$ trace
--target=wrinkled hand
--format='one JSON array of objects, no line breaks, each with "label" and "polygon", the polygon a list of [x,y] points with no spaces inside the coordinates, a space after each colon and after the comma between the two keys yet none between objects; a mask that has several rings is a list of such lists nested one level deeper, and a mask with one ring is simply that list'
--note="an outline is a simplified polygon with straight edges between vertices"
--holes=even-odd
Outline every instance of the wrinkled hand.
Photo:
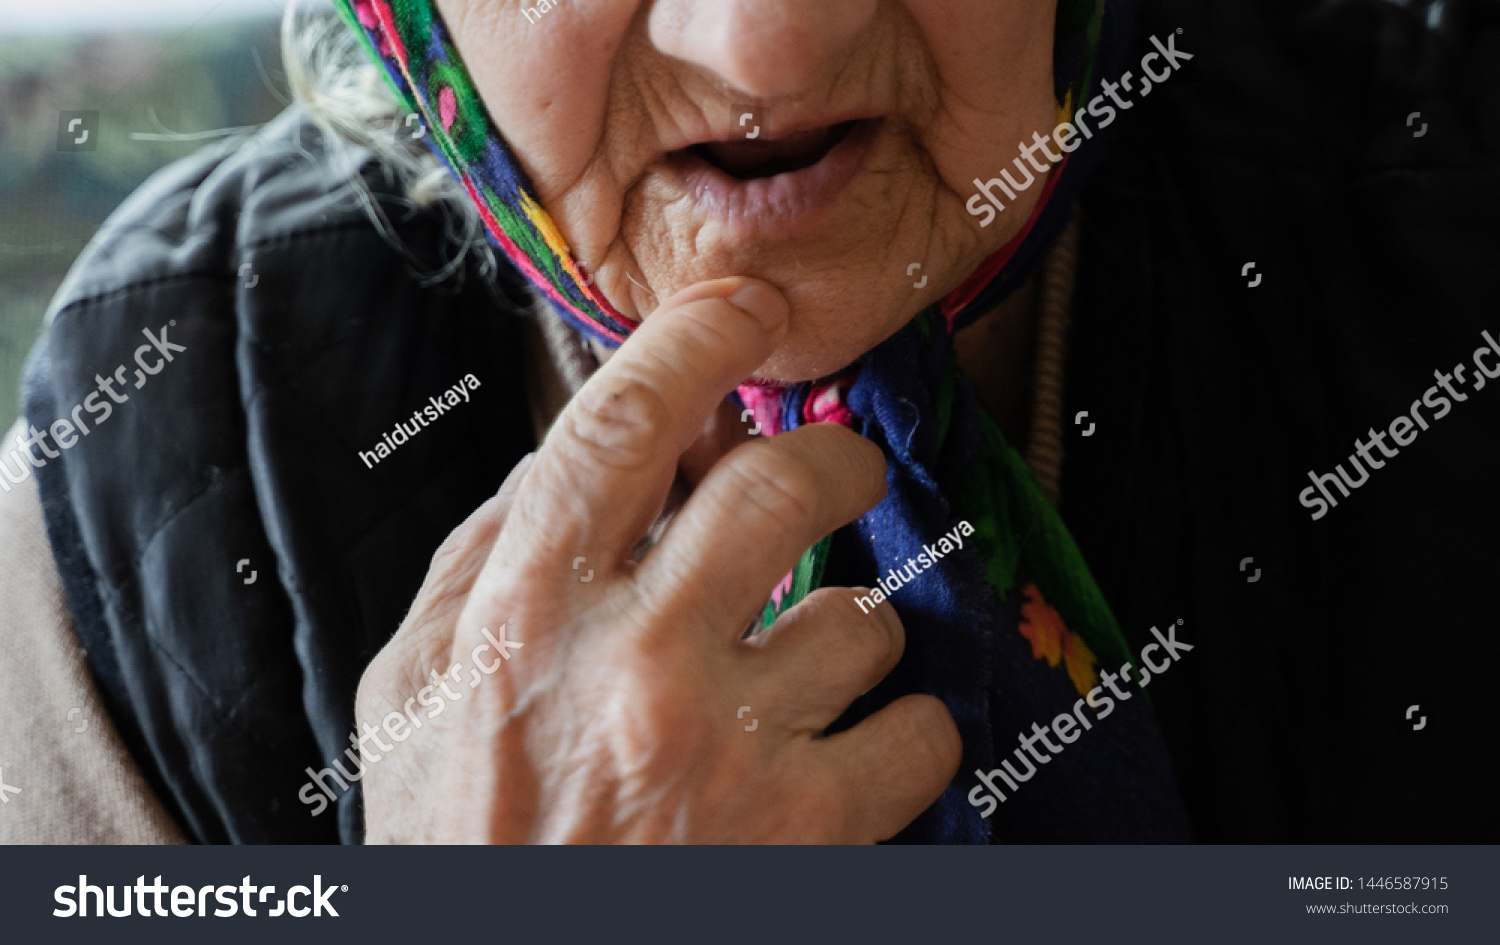
[{"label": "wrinkled hand", "polygon": [[[889,603],[863,615],[848,588],[822,588],[753,639],[741,639],[773,589],[809,545],[873,507],[883,497],[885,461],[877,446],[841,426],[816,423],[780,436],[743,441],[719,458],[724,426],[711,423],[726,394],[764,362],[785,337],[788,308],[780,293],[756,279],[728,279],[693,286],[661,306],[568,404],[541,447],[439,549],[407,619],[362,678],[356,709],[360,723],[391,724],[379,737],[393,748],[364,777],[369,842],[869,842],[892,836],[937,798],[960,763],[959,734],[940,700],[919,694],[900,699],[846,732],[824,737],[826,727],[895,666],[904,646],[903,628]],[[702,478],[664,535],[639,565],[629,555],[662,507],[680,463]],[[596,576],[586,584],[572,564],[582,554]],[[503,660],[495,643],[522,642]]]}]

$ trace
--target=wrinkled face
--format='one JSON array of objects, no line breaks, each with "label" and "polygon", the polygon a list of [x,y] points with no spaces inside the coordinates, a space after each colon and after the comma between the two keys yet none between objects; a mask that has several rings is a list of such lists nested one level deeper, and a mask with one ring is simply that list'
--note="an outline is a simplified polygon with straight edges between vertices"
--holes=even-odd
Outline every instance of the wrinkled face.
[{"label": "wrinkled face", "polygon": [[953,288],[1022,228],[1042,189],[1040,179],[985,227],[965,207],[979,180],[995,178],[1036,131],[1047,135],[1055,125],[1051,54],[1055,0],[535,0],[437,0],[483,100],[576,255],[618,310],[639,320],[677,290],[706,279],[742,275],[764,278],[784,290],[793,306],[788,340],[757,373],[784,382],[832,373],[899,329],[916,312]]}]

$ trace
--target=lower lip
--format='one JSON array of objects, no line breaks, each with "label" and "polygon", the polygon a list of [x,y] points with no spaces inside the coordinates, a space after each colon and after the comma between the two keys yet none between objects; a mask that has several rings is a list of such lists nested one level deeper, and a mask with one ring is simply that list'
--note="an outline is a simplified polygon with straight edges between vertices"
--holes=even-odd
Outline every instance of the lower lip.
[{"label": "lower lip", "polygon": [[734,236],[766,239],[794,235],[815,225],[864,166],[875,139],[875,120],[860,120],[839,143],[814,165],[772,177],[744,180],[730,176],[698,156],[685,151],[671,155],[667,164],[680,178],[703,215],[729,228]]}]

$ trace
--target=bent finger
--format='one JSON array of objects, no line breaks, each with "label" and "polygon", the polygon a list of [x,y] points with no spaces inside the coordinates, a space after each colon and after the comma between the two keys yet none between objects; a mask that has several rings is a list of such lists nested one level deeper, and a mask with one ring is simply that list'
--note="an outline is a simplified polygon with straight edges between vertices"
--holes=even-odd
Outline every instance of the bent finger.
[{"label": "bent finger", "polygon": [[909,824],[941,795],[957,772],[962,756],[962,743],[957,727],[944,704],[932,695],[915,694],[898,699],[851,729],[823,741],[851,800],[847,808],[857,813],[845,827],[851,842],[872,842],[889,839]]},{"label": "bent finger", "polygon": [[636,574],[642,600],[687,613],[721,630],[725,640],[735,640],[808,547],[873,507],[885,495],[885,457],[874,443],[839,425],[820,423],[741,445],[710,470]]},{"label": "bent finger", "polygon": [[787,303],[778,291],[760,280],[728,279],[698,285],[676,295],[651,315],[569,403],[540,448],[532,471],[517,497],[505,541],[498,550],[498,566],[516,568],[515,576],[527,581],[567,581],[557,565],[581,554],[602,562],[607,570],[620,565],[660,508],[676,472],[678,458],[697,436],[722,399],[769,357],[786,333]]},{"label": "bent finger", "polygon": [[904,629],[893,608],[886,601],[867,614],[854,604],[855,595],[868,592],[861,588],[828,587],[817,591],[778,618],[770,629],[745,644],[757,649],[753,659],[763,665],[771,690],[795,729],[816,733],[822,732],[842,714],[856,698],[874,688],[898,663],[904,649]]}]

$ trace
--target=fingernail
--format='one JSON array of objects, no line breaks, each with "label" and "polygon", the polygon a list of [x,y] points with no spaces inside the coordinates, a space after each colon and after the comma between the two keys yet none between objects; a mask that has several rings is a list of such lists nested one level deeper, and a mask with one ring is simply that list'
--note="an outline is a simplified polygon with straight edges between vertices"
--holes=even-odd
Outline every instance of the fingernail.
[{"label": "fingernail", "polygon": [[779,328],[787,319],[789,312],[789,305],[781,293],[762,283],[752,283],[742,287],[726,299],[732,304],[745,310],[754,316],[769,330]]}]

